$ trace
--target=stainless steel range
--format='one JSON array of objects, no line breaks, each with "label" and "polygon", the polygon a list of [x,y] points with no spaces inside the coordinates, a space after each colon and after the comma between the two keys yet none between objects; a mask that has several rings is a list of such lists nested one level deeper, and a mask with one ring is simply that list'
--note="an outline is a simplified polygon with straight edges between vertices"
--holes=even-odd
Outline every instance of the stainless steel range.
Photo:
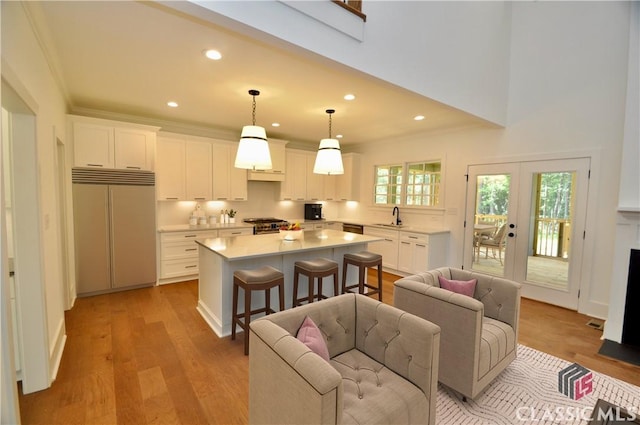
[{"label": "stainless steel range", "polygon": [[280,226],[288,226],[289,224],[286,220],[270,217],[263,218],[247,218],[243,220],[246,223],[254,225],[254,234],[278,233]]}]

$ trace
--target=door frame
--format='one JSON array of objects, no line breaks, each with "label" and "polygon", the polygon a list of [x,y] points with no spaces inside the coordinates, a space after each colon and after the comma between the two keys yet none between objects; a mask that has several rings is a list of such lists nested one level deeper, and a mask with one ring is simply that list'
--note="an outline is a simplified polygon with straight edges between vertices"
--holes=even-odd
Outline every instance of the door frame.
[{"label": "door frame", "polygon": [[[516,162],[522,162],[586,158],[590,159],[589,186],[587,198],[587,212],[585,220],[585,231],[583,239],[582,263],[575,265],[580,268],[581,277],[579,291],[578,307],[577,311],[595,317],[606,319],[608,312],[608,304],[598,300],[593,300],[591,296],[593,287],[592,266],[595,254],[595,237],[597,226],[597,216],[588,212],[598,210],[597,202],[599,189],[599,185],[592,183],[597,182],[601,168],[602,154],[600,149],[585,149],[558,153],[544,153],[529,155],[511,155],[500,157],[490,157],[480,158],[472,163],[467,164],[466,168],[477,165],[489,165]],[[463,228],[461,252],[462,263],[466,262],[465,252],[468,242],[467,230]],[[463,220],[466,220],[468,208],[472,208],[467,202],[468,181],[464,195],[465,199],[464,203],[465,209]],[[467,224],[463,221],[463,226]]]}]

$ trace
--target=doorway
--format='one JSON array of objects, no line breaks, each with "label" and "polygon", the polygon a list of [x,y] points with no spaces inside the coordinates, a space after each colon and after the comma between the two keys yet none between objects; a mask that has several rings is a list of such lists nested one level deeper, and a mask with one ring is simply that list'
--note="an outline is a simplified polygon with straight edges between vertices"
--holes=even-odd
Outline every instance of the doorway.
[{"label": "doorway", "polygon": [[590,158],[579,158],[545,161],[534,161],[468,166],[467,209],[465,235],[464,268],[514,280],[523,284],[522,296],[577,310],[584,239],[583,234],[586,222]]}]

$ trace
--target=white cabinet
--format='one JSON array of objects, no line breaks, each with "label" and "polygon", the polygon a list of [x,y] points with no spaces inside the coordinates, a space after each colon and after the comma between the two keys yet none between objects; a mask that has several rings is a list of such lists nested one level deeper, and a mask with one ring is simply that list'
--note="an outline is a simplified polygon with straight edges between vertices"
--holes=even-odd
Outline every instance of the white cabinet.
[{"label": "white cabinet", "polygon": [[213,143],[213,200],[247,200],[248,195],[247,184],[247,175],[246,170],[235,168],[233,164],[234,162],[237,149],[237,144]]},{"label": "white cabinet", "polygon": [[290,150],[286,150],[286,167],[287,171],[285,180],[281,185],[281,200],[297,200],[302,201],[306,200],[306,168],[307,170],[306,159],[307,155],[304,151]]},{"label": "white cabinet", "polygon": [[[272,170],[249,170],[246,172],[248,180],[273,181],[285,181],[286,159],[286,152],[285,147],[288,142],[274,139],[269,139],[268,141],[272,164]],[[235,152],[231,163],[235,163]]]},{"label": "white cabinet", "polygon": [[157,155],[158,169],[156,173],[157,185],[157,200],[192,200],[203,201],[212,199],[212,148],[211,143],[190,141],[178,138],[171,138],[159,137],[157,145]]},{"label": "white cabinet", "polygon": [[219,230],[219,237],[228,237],[246,235],[253,235],[253,228],[251,227],[244,227],[246,228],[241,228],[223,229]]},{"label": "white cabinet", "polygon": [[396,270],[398,269],[398,255],[399,239],[397,230],[388,229],[384,229],[368,226],[364,226],[364,234],[383,238],[381,241],[371,242],[368,245],[368,250],[375,253],[382,255],[383,267]]},{"label": "white cabinet", "polygon": [[186,176],[185,172],[186,162],[186,154],[184,141],[171,138],[158,138],[157,145],[157,158],[156,187],[157,199],[162,200],[182,200],[186,199]]},{"label": "white cabinet", "polygon": [[428,234],[400,231],[398,267],[398,270],[405,273],[412,274],[423,272],[447,265],[448,239],[448,233]]},{"label": "white cabinet", "polygon": [[351,153],[343,154],[344,175],[332,176],[336,178],[335,185],[335,196],[336,200],[345,201],[354,200],[358,200],[359,196],[360,177],[360,163],[359,154]]},{"label": "white cabinet", "polygon": [[193,230],[193,231],[161,233],[160,242],[160,275],[161,283],[166,283],[184,280],[184,277],[198,275],[199,268],[198,246],[195,241],[197,239],[213,238],[218,237],[218,230]]},{"label": "white cabinet", "polygon": [[155,148],[157,127],[146,126],[93,118],[77,116],[69,116],[69,122],[73,136],[74,154],[74,165],[80,167],[89,167],[150,170],[154,169]]},{"label": "white cabinet", "polygon": [[323,222],[319,223],[305,222],[299,223],[299,224],[302,230],[321,230],[326,228],[326,223]]},{"label": "white cabinet", "polygon": [[319,201],[324,199],[324,186],[325,180],[328,176],[320,174],[316,174],[313,172],[316,156],[316,152],[306,153],[306,199],[312,201]]},{"label": "white cabinet", "polygon": [[185,177],[186,187],[186,200],[192,200],[203,201],[212,199],[212,147],[211,143],[203,142],[187,141],[185,144],[186,173]]}]

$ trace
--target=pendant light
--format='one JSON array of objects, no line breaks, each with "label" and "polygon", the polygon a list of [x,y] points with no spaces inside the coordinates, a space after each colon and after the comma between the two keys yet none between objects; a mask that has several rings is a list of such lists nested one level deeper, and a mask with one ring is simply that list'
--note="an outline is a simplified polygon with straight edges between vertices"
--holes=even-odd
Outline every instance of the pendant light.
[{"label": "pendant light", "polygon": [[243,127],[235,161],[235,167],[239,168],[257,170],[265,170],[272,169],[271,157],[267,140],[266,132],[263,127],[255,125],[256,104],[255,97],[261,93],[253,89],[248,92],[253,97],[252,108],[252,125]]},{"label": "pendant light", "polygon": [[335,110],[331,109],[327,109],[326,112],[329,116],[329,138],[321,140],[317,154],[313,172],[317,174],[335,175],[344,174],[344,170],[340,148],[339,141],[331,138],[331,114],[335,113]]}]

